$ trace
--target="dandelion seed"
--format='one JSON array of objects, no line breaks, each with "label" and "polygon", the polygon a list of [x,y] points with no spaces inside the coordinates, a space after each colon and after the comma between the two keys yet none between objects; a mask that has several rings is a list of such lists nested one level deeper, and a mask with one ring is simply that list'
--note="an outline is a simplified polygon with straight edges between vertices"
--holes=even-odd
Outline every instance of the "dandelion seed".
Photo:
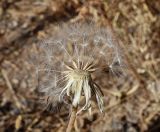
[{"label": "dandelion seed", "polygon": [[[110,30],[103,27],[99,27],[94,24],[80,23],[75,24],[67,25],[62,26],[51,38],[41,43],[40,52],[43,55],[39,55],[41,61],[38,67],[38,72],[43,72],[40,74],[44,77],[40,77],[41,79],[40,90],[44,95],[48,97],[47,102],[48,107],[55,106],[55,104],[63,102],[69,104],[78,109],[78,113],[84,110],[91,110],[92,106],[92,98],[96,97],[98,107],[102,113],[104,104],[103,99],[103,93],[99,85],[93,80],[92,75],[96,76],[95,72],[102,72],[105,67],[109,67],[113,73],[118,74],[115,70],[116,70],[118,66],[120,71],[122,65],[121,56],[118,49],[119,48]],[[85,100],[85,104],[81,104],[82,100]]]}]

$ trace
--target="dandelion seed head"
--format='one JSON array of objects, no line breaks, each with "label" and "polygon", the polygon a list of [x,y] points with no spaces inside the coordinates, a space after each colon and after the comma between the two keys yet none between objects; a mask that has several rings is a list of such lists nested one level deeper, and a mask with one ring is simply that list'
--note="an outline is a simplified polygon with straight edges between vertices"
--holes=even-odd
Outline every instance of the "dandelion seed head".
[{"label": "dandelion seed head", "polygon": [[101,112],[103,111],[103,104],[104,106],[103,98],[103,94],[99,85],[92,79],[92,75],[97,71],[101,71],[105,67],[109,67],[116,75],[116,69],[121,70],[123,63],[123,58],[120,51],[119,47],[116,41],[114,36],[110,30],[104,27],[97,26],[93,23],[87,24],[89,23],[78,23],[74,24],[67,24],[60,27],[52,36],[45,40],[40,43],[39,50],[39,63],[37,68],[37,72],[39,79],[40,90],[44,95],[48,97],[47,104],[49,106],[55,106],[56,104],[64,102],[64,103],[69,104],[77,108],[80,104],[81,100],[85,99],[85,103],[80,108],[78,113],[83,110],[87,110],[92,107],[91,102],[93,97],[95,97],[97,101],[98,106]]}]

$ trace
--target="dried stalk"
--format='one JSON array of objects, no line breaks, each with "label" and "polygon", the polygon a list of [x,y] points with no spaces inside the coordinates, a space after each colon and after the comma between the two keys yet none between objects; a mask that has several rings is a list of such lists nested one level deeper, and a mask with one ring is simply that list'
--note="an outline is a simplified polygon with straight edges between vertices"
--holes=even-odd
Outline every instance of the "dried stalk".
[{"label": "dried stalk", "polygon": [[72,130],[76,119],[77,107],[72,107],[72,110],[70,119],[67,127],[66,132],[71,132]]},{"label": "dried stalk", "polygon": [[8,77],[6,71],[2,69],[1,72],[3,77],[6,82],[6,86],[7,85],[10,92],[17,107],[20,109],[22,108],[25,109],[25,107],[20,101],[20,100],[17,95],[12,86],[11,82],[10,82]]}]

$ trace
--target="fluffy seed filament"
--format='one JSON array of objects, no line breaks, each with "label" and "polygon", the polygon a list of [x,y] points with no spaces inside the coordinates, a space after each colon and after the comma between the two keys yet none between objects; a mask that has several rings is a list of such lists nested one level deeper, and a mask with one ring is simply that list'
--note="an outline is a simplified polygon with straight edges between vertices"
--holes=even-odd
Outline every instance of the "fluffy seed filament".
[{"label": "fluffy seed filament", "polygon": [[66,85],[63,90],[62,92],[63,92],[72,99],[72,106],[76,108],[77,108],[81,100],[81,98],[83,95],[85,99],[85,103],[84,105],[77,113],[81,112],[82,110],[86,110],[90,108],[91,108],[91,97],[95,94],[98,104],[99,107],[102,113],[103,109],[103,95],[101,91],[99,86],[93,82],[91,75],[93,71],[95,71],[94,65],[92,62],[84,64],[86,63],[82,62],[77,63],[74,61],[73,63],[72,61],[72,66],[65,65],[68,70],[65,72],[67,77],[66,79],[67,81]]}]

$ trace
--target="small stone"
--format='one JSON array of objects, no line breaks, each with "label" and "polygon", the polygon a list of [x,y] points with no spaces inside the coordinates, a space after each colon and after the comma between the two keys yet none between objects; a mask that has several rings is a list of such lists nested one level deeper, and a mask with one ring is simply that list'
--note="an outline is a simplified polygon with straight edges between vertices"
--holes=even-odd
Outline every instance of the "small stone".
[{"label": "small stone", "polygon": [[15,86],[16,85],[20,82],[16,79],[14,78],[13,77],[12,82]]},{"label": "small stone", "polygon": [[25,81],[22,81],[20,85],[21,88],[26,89],[27,87],[27,85]]}]

